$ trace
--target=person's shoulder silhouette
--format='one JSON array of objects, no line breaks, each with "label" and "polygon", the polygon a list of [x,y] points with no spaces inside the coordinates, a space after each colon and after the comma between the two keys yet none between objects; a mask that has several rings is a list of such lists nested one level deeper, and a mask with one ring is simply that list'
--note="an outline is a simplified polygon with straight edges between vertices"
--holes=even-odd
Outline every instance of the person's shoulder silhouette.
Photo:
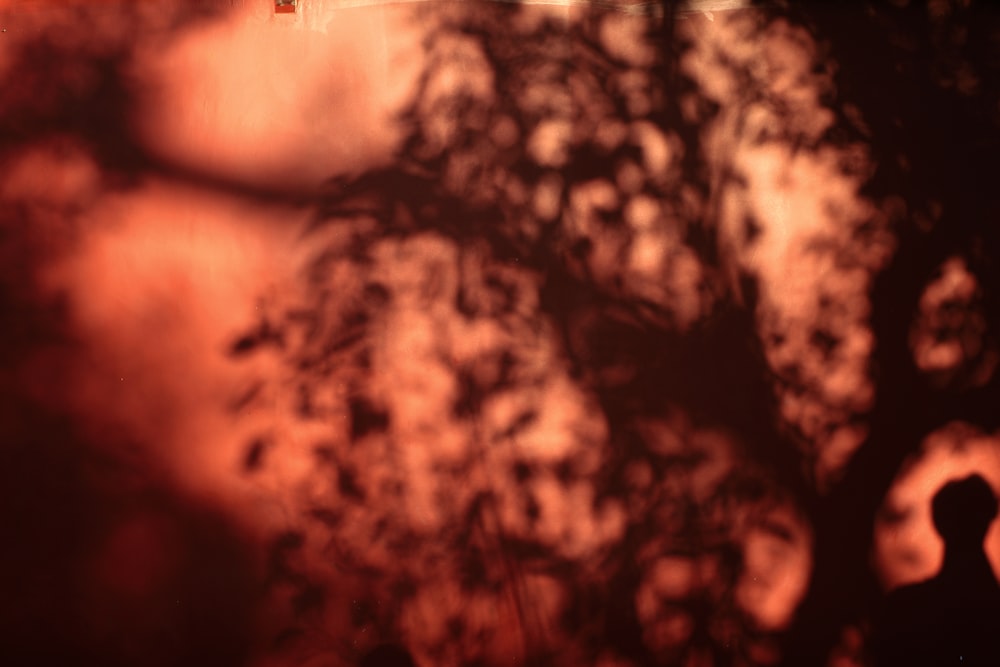
[{"label": "person's shoulder silhouette", "polygon": [[932,502],[933,524],[945,543],[945,553],[941,570],[931,579],[897,589],[889,595],[875,628],[873,655],[877,667],[896,667],[952,665],[959,666],[1000,666],[1000,589],[983,548],[984,538],[998,511],[998,502],[990,485],[979,474],[945,484],[936,494]]}]

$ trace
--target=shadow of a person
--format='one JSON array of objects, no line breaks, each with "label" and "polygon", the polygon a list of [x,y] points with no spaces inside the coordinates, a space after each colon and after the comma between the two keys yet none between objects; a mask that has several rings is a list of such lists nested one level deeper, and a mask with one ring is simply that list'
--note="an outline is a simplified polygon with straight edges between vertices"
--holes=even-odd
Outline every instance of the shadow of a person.
[{"label": "shadow of a person", "polygon": [[415,667],[415,663],[409,652],[402,646],[395,644],[380,644],[369,651],[360,661],[359,667]]},{"label": "shadow of a person", "polygon": [[890,593],[876,625],[873,640],[873,656],[878,667],[897,667],[953,665],[960,666],[1000,665],[1000,589],[983,548],[984,538],[998,511],[998,502],[989,484],[979,474],[945,484],[936,494],[932,502],[932,515],[935,528],[946,544],[943,564],[937,575],[925,581],[902,587]]}]

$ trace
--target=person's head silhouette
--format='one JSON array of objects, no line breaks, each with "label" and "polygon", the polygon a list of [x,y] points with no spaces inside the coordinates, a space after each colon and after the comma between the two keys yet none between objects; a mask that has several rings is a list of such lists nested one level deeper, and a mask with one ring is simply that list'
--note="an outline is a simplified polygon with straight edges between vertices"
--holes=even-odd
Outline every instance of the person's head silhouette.
[{"label": "person's head silhouette", "polygon": [[990,485],[978,473],[962,479],[949,482],[938,491],[932,500],[932,515],[935,528],[944,540],[947,546],[977,548],[981,546],[990,525],[996,517],[998,510],[998,501]]},{"label": "person's head silhouette", "polygon": [[933,525],[946,544],[940,571],[932,578],[903,586],[891,592],[876,621],[872,644],[874,663],[879,667],[939,667],[943,665],[966,665],[970,667],[993,667],[1000,664],[1000,646],[996,631],[1000,624],[1000,591],[983,546],[986,534],[998,512],[998,500],[990,484],[979,474],[949,481],[936,492],[931,503]]}]

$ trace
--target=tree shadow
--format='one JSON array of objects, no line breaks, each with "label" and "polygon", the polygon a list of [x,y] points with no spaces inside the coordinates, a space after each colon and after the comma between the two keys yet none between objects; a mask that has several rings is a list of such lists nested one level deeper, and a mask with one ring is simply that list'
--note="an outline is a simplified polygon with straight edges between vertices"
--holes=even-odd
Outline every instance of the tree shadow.
[{"label": "tree shadow", "polygon": [[[907,3],[900,7],[785,5],[740,14],[735,41],[747,45],[782,37],[784,47],[813,39],[820,45],[797,71],[815,106],[775,89],[783,63],[716,46],[710,55],[732,86],[722,94],[682,66],[697,46],[668,2],[660,20],[620,21],[613,13],[583,8],[572,22],[521,7],[435,7],[424,75],[400,121],[410,132],[391,165],[331,181],[310,232],[324,246],[307,273],[304,302],[262,322],[233,345],[235,356],[272,348],[284,356],[302,422],[337,423],[315,447],[317,475],[329,488],[305,501],[304,522],[328,537],[336,563],[399,602],[395,609],[358,617],[358,628],[419,633],[402,609],[435,606],[433,591],[441,592],[441,629],[421,650],[435,660],[466,664],[513,644],[526,661],[547,662],[569,645],[584,662],[606,652],[637,664],[824,664],[846,628],[867,618],[878,596],[867,562],[875,513],[902,462],[934,428],[957,419],[996,429],[1000,383],[987,360],[996,350],[997,321],[995,192],[983,176],[996,170],[996,71],[988,40],[997,18],[980,6]],[[827,175],[854,178],[870,211],[840,218],[832,238],[809,239],[807,251],[831,280],[817,288],[815,314],[789,326],[747,258],[762,248],[767,233],[754,210],[735,217],[727,207],[755,195],[752,170],[728,158],[745,147],[838,163]],[[808,552],[795,571],[808,573],[805,597],[793,619],[758,614],[754,543],[783,554]],[[513,599],[515,638],[469,620],[470,599]],[[547,457],[531,444],[559,413],[574,443]],[[529,616],[546,596],[524,592],[553,582],[565,607],[548,626]],[[928,297],[960,264],[974,277],[975,296]],[[962,358],[943,371],[927,366],[915,350],[948,348],[958,338]],[[248,475],[267,468],[257,439],[247,445]],[[708,131],[722,126],[731,134],[720,140]]]},{"label": "tree shadow", "polygon": [[[331,181],[310,234],[323,246],[306,275],[306,304],[264,319],[231,347],[234,357],[274,349],[285,358],[299,420],[333,425],[326,442],[316,442],[316,476],[327,490],[304,501],[304,529],[324,535],[337,566],[394,603],[357,620],[357,631],[427,633],[419,654],[441,663],[475,664],[512,651],[528,664],[590,662],[605,654],[647,665],[744,658],[773,650],[775,630],[758,627],[753,601],[776,585],[777,571],[760,553],[807,553],[809,537],[795,509],[810,493],[794,443],[779,427],[771,374],[757,331],[753,280],[741,280],[741,303],[730,297],[713,237],[708,160],[699,150],[699,134],[714,112],[673,61],[687,49],[671,22],[584,8],[572,22],[523,6],[484,5],[465,11],[448,4],[427,11],[436,23],[427,40],[428,67],[400,122],[411,131],[391,166]],[[266,470],[258,440],[247,444],[248,475]],[[488,623],[478,604],[513,609]],[[658,574],[677,566],[681,585],[663,585]],[[632,48],[627,40],[663,42],[664,50]],[[694,104],[686,115],[673,99],[683,94]]]}]

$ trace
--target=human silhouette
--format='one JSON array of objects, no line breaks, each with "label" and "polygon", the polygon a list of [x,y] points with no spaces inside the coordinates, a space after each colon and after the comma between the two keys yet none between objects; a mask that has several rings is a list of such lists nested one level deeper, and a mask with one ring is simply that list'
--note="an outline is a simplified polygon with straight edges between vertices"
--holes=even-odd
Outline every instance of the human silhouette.
[{"label": "human silhouette", "polygon": [[986,532],[998,513],[998,502],[989,484],[978,474],[947,483],[936,494],[932,502],[933,524],[945,543],[944,563],[937,575],[928,580],[899,588],[890,594],[876,624],[873,640],[873,656],[877,667],[1000,666],[1000,589],[983,548]]},{"label": "human silhouette", "polygon": [[409,652],[403,647],[396,644],[386,643],[378,645],[365,654],[359,663],[359,667],[415,667],[415,664]]}]

